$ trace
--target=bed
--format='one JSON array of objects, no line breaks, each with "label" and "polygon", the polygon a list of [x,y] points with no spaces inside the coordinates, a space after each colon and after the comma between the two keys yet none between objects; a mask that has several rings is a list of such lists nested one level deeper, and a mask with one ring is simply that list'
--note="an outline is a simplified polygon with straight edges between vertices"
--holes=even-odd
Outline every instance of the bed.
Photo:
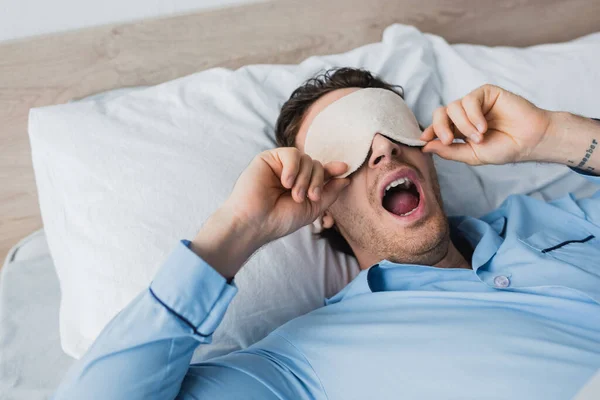
[{"label": "bed", "polygon": [[[24,316],[12,321],[22,321],[21,332],[36,331],[30,338],[37,343],[19,359],[18,353],[11,353],[12,363],[31,363],[43,349],[51,349],[36,367],[21,377],[24,382],[8,398],[47,398],[71,360],[60,351],[58,340],[56,281],[49,253],[45,249],[43,232],[34,233],[12,251],[8,250],[22,239],[42,227],[27,135],[27,121],[29,108],[66,102],[115,88],[153,85],[216,66],[231,68],[258,63],[289,64],[298,62],[311,55],[337,53],[379,40],[385,27],[395,22],[413,25],[421,30],[442,36],[452,43],[521,46],[570,40],[600,30],[600,4],[582,0],[527,0],[506,2],[465,0],[461,1],[362,1],[319,0],[297,1],[280,0],[199,13],[52,35],[0,44],[0,188],[0,252],[10,263],[0,283],[9,288],[9,283],[17,282],[23,290],[3,291],[4,298],[15,302],[4,302],[4,321],[12,306],[35,313],[36,305],[45,299],[43,314],[47,317],[46,335],[40,335],[39,326],[32,323],[35,319]],[[36,291],[40,295],[28,300],[18,294],[26,291]],[[49,284],[42,287],[27,279],[38,279]],[[24,256],[37,260],[35,264],[24,264]],[[45,376],[43,366],[57,366]],[[18,268],[24,265],[29,269],[19,274]],[[2,382],[10,388],[15,382]]]}]

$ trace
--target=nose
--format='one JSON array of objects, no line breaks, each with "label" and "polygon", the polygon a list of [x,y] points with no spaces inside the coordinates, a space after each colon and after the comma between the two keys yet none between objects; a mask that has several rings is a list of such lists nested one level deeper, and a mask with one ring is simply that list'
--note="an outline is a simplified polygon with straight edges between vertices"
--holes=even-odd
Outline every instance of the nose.
[{"label": "nose", "polygon": [[378,133],[377,132],[372,142],[368,163],[370,168],[376,168],[391,162],[394,157],[398,157],[402,151],[402,147],[397,143]]}]

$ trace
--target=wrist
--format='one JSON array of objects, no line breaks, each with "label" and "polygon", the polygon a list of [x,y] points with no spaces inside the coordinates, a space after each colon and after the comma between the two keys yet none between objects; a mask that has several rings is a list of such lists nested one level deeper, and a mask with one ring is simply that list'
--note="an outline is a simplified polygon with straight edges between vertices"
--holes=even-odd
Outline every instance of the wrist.
[{"label": "wrist", "polygon": [[570,114],[566,112],[560,112],[546,111],[548,114],[548,124],[540,142],[530,154],[527,161],[548,162],[561,163],[565,156],[566,151],[565,146],[566,133],[568,128]]},{"label": "wrist", "polygon": [[228,280],[233,278],[245,263],[263,244],[248,225],[234,217],[226,208],[222,207],[209,217],[196,236],[191,242],[190,249]]},{"label": "wrist", "polygon": [[550,123],[538,150],[532,160],[537,161],[558,163],[595,173],[600,169],[600,151],[595,151],[600,141],[600,123],[591,119],[583,117],[566,112],[552,112]]}]

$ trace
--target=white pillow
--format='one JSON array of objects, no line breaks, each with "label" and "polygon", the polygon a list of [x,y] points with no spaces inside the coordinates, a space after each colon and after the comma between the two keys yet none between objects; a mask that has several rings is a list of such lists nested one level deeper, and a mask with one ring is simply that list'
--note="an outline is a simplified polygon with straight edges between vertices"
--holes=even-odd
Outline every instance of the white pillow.
[{"label": "white pillow", "polygon": [[[388,81],[404,86],[407,100],[422,125],[430,124],[432,111],[443,102],[439,93],[454,97],[440,85],[448,83],[435,69],[437,56],[439,68],[443,46],[438,43],[434,54],[431,44],[432,37],[427,37],[411,27],[394,25],[385,30],[382,42],[357,49],[344,54],[311,58],[296,66],[268,65],[249,66],[236,71],[213,69],[153,87],[75,103],[31,110],[30,135],[41,209],[49,245],[54,259],[62,290],[60,321],[62,345],[68,354],[78,357],[85,351],[108,320],[149,284],[154,273],[178,239],[193,237],[202,222],[225,200],[236,178],[256,153],[274,146],[273,126],[281,105],[299,84],[319,71],[335,66],[354,66],[369,69]],[[194,358],[194,362],[250,345],[284,322],[322,305],[324,297],[336,293],[358,272],[355,260],[332,251],[325,242],[313,240],[308,227],[264,247],[236,277],[240,290],[211,344],[200,348]],[[447,213],[478,216],[492,209],[500,192],[487,197],[483,187],[497,180],[498,176],[480,174],[465,165],[436,159]],[[564,174],[564,169],[540,168],[533,170],[526,165],[513,167],[512,183],[522,178],[528,191],[539,190],[541,181],[552,181]],[[512,185],[503,185],[504,196],[510,194]],[[473,86],[476,82],[465,75],[465,84]],[[542,180],[533,177],[540,174],[544,176]]]},{"label": "white pillow", "polygon": [[[407,102],[426,123],[434,107],[440,104],[432,54],[427,39],[413,27],[395,27],[382,43],[373,44],[339,55],[311,58],[296,66],[249,66],[236,71],[213,69],[153,87],[61,105],[31,110],[29,129],[41,210],[48,242],[61,285],[60,329],[63,349],[76,358],[84,352],[107,322],[150,282],[156,270],[180,238],[193,238],[202,223],[226,198],[239,174],[256,154],[275,145],[273,127],[281,106],[295,88],[317,72],[335,66],[363,67],[405,87]],[[194,360],[226,353],[252,344],[286,321],[323,305],[324,297],[334,295],[358,273],[355,259],[334,252],[324,241],[315,241],[308,226],[294,234],[270,244],[257,253],[236,278],[240,290],[210,345],[201,347]]]}]

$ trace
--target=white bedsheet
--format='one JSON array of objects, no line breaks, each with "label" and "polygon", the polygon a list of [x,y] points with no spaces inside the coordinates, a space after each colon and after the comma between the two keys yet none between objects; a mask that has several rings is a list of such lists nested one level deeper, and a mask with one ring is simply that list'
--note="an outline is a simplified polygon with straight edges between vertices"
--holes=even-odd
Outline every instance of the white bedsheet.
[{"label": "white bedsheet", "polygon": [[9,252],[4,266],[0,272],[0,400],[33,400],[49,398],[70,365],[74,361],[61,350],[58,323],[60,292],[57,276],[48,249],[43,231],[37,231],[23,240]]}]

